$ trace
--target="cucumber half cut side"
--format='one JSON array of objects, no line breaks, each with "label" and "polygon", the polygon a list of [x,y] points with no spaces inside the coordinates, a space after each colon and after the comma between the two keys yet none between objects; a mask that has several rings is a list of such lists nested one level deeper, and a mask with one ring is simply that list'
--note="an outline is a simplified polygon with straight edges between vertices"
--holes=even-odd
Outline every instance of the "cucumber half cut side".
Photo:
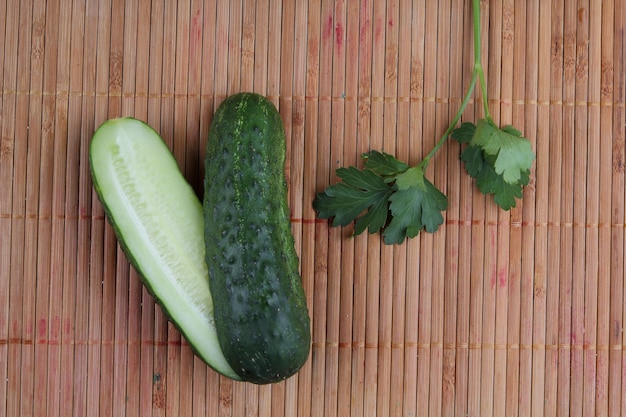
[{"label": "cucumber half cut side", "polygon": [[143,283],[154,297],[168,317],[184,336],[197,356],[217,372],[233,379],[241,379],[226,361],[218,341],[213,314],[213,302],[209,288],[208,269],[205,260],[204,225],[202,206],[192,188],[184,178],[170,150],[156,131],[137,119],[127,117],[108,120],[97,129],[90,144],[90,166],[95,189],[119,241],[129,261],[141,275]]}]

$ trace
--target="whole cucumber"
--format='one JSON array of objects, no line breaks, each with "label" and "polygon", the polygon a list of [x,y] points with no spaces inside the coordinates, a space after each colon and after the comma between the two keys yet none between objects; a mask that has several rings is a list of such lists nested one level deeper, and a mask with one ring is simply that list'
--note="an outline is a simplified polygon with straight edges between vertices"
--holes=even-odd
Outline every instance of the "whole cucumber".
[{"label": "whole cucumber", "polygon": [[242,379],[257,384],[274,383],[292,376],[303,366],[309,356],[311,340],[310,321],[291,228],[287,198],[287,188],[284,170],[286,148],[284,127],[276,107],[265,96],[245,92],[230,96],[218,107],[211,124],[206,150],[203,207],[205,222],[206,261],[209,272],[209,281],[214,303],[214,314],[219,343],[228,362]]}]

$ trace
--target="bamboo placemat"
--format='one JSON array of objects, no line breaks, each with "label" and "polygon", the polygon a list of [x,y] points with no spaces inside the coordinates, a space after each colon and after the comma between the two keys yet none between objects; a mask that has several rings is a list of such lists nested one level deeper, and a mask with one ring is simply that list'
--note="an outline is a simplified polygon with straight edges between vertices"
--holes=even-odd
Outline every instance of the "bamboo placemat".
[{"label": "bamboo placemat", "polygon": [[[336,180],[335,167],[358,164],[361,152],[382,149],[414,164],[430,150],[458,107],[472,69],[470,1],[358,1],[47,0],[9,0],[0,4],[0,131],[0,416],[407,416],[626,415],[626,355],[624,335],[625,247],[626,2],[619,0],[482,0],[483,51],[493,118],[502,125],[512,123],[530,139],[537,156],[523,200],[510,212],[502,211],[480,194],[459,161],[460,146],[450,140],[430,165],[428,175],[450,198],[444,224],[436,234],[423,233],[401,246],[385,246],[378,235],[351,237],[351,227],[336,229],[317,219],[311,205],[314,195]],[[189,181],[201,193],[204,147],[213,111],[225,96],[245,89],[268,95],[280,109],[288,139],[287,169],[293,230],[312,318],[313,344],[311,358],[297,376],[273,386],[256,386],[220,378],[198,360],[149,296],[121,252],[94,193],[88,169],[88,143],[95,128],[106,119],[127,114],[146,121],[163,135]],[[482,105],[472,102],[463,117],[471,121],[481,117]]]}]

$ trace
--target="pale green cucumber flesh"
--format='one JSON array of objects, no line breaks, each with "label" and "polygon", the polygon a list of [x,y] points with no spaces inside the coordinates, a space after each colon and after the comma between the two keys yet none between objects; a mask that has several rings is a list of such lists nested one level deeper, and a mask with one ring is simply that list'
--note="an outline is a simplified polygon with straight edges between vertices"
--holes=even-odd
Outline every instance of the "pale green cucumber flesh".
[{"label": "pale green cucumber flesh", "polygon": [[184,178],[171,152],[156,131],[146,124],[134,118],[119,118],[106,121],[97,129],[90,144],[90,166],[95,189],[128,259],[140,274],[144,283],[169,318],[184,336],[197,356],[219,373],[233,379],[240,379],[226,360],[218,342],[213,313],[213,303],[208,280],[208,270],[205,260],[204,225],[202,206],[192,188]]}]

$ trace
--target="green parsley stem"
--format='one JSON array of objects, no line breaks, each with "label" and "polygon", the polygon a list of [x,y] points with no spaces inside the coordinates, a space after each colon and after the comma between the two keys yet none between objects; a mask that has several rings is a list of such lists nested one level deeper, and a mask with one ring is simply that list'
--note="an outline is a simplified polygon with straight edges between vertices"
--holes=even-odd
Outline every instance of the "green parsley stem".
[{"label": "green parsley stem", "polygon": [[473,22],[474,44],[474,74],[478,74],[480,82],[485,118],[490,121],[491,118],[488,106],[488,99],[487,88],[483,68],[481,62],[481,27],[480,0],[472,0],[473,10]]},{"label": "green parsley stem", "polygon": [[478,77],[478,73],[474,70],[471,81],[463,101],[459,109],[455,115],[453,119],[444,133],[434,147],[429,153],[422,161],[419,165],[420,165],[424,171],[431,159],[443,145],[448,138],[452,131],[455,127],[460,119],[464,111],[472,96]]},{"label": "green parsley stem", "polygon": [[435,146],[418,165],[425,171],[431,159],[443,145],[459,121],[473,94],[477,81],[479,80],[482,94],[485,117],[487,120],[491,120],[488,104],[487,88],[483,69],[481,63],[481,43],[480,0],[472,0],[473,8],[473,23],[474,45],[474,64],[472,76],[470,83],[461,105],[448,127]]}]

